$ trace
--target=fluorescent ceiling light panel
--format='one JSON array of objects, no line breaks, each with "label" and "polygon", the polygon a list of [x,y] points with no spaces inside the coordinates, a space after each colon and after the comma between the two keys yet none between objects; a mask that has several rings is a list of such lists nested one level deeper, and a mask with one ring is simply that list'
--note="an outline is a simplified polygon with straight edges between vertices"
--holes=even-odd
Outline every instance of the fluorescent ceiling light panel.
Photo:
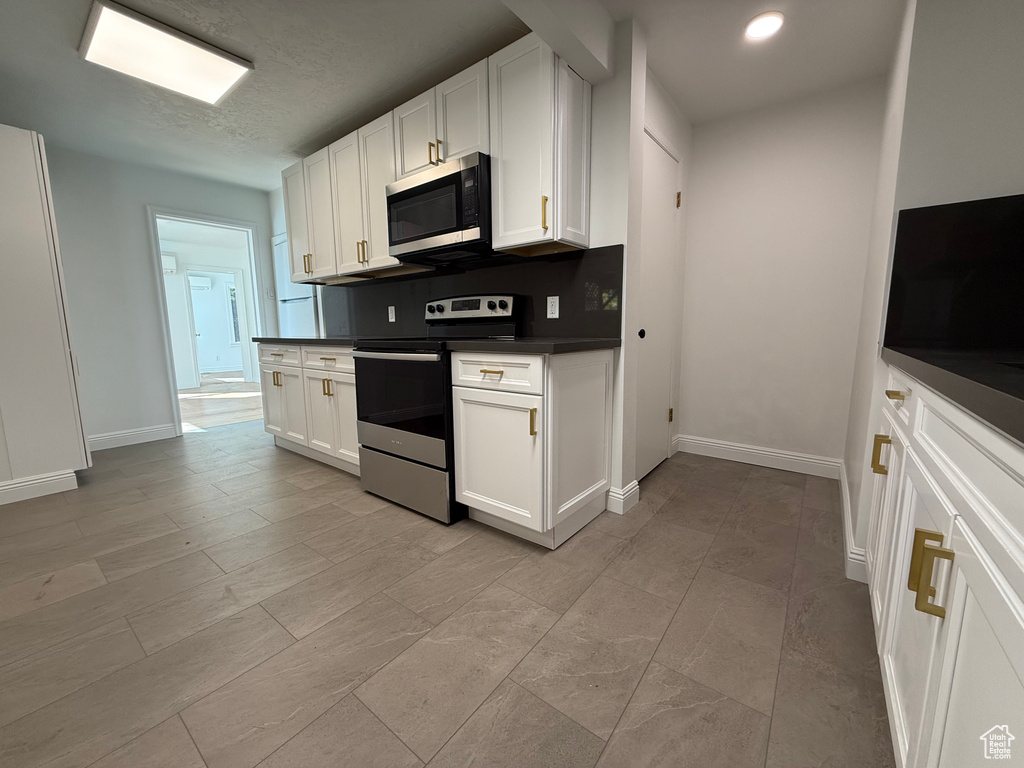
[{"label": "fluorescent ceiling light panel", "polygon": [[114,3],[97,0],[93,6],[80,50],[86,60],[162,87],[215,105],[253,69],[253,64]]}]

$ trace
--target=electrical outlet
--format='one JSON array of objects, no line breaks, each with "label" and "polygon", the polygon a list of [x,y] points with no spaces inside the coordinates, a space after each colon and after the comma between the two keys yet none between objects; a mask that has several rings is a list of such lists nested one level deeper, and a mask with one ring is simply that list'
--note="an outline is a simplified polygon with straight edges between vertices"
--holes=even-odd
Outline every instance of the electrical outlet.
[{"label": "electrical outlet", "polygon": [[392,323],[396,322],[396,310],[395,306],[388,306],[388,321]]},{"label": "electrical outlet", "polygon": [[547,296],[547,319],[557,319],[559,316],[559,296]]}]

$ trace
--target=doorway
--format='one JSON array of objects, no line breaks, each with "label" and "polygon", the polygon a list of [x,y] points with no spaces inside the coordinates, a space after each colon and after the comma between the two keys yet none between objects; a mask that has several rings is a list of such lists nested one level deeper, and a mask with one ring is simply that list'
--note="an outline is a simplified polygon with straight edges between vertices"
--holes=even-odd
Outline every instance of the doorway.
[{"label": "doorway", "polygon": [[159,214],[154,217],[163,275],[168,325],[182,432],[188,432],[263,418],[256,345],[251,342],[252,335],[258,335],[258,314],[253,230],[244,226]]},{"label": "doorway", "polygon": [[672,425],[670,411],[673,400],[672,384],[674,370],[680,355],[679,347],[680,339],[678,319],[679,287],[677,283],[681,250],[680,201],[678,197],[681,181],[679,156],[647,131],[644,137],[639,296],[645,297],[639,308],[641,334],[638,357],[636,441],[636,473],[641,479],[671,454]]}]

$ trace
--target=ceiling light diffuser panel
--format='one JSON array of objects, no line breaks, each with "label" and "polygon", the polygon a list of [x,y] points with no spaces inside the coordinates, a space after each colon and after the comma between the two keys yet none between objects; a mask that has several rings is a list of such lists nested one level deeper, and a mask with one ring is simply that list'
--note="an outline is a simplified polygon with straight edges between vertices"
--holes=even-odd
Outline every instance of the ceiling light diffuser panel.
[{"label": "ceiling light diffuser panel", "polygon": [[86,60],[190,97],[216,105],[253,69],[253,64],[174,29],[107,0],[97,0],[93,6],[80,49],[81,54]]}]

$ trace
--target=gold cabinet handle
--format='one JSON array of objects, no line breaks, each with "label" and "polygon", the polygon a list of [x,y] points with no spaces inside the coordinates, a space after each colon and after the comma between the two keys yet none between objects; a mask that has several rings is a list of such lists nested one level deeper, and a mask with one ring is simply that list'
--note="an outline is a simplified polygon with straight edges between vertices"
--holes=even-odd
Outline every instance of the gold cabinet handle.
[{"label": "gold cabinet handle", "polygon": [[319,359],[322,361],[331,361],[336,362],[336,357],[320,357]]},{"label": "gold cabinet handle", "polygon": [[362,254],[361,263],[366,264],[368,263],[367,248],[367,242],[365,239],[360,241],[360,245]]},{"label": "gold cabinet handle", "polygon": [[541,208],[541,226],[544,231],[548,231],[547,216],[547,207],[549,199],[547,195],[542,195],[541,198],[542,203]]},{"label": "gold cabinet handle", "polygon": [[281,373],[277,371],[272,371],[272,382],[273,386],[281,386],[278,378]]},{"label": "gold cabinet handle", "polygon": [[312,253],[308,253],[304,255],[304,266],[306,274],[313,274],[312,259]]},{"label": "gold cabinet handle", "polygon": [[494,375],[503,376],[503,370],[480,369],[480,373],[484,375]]},{"label": "gold cabinet handle", "polygon": [[332,379],[326,379],[326,393],[329,398],[334,396],[332,385]]},{"label": "gold cabinet handle", "polygon": [[273,357],[279,357],[283,358],[285,354],[281,353],[270,353],[270,356]]},{"label": "gold cabinet handle", "polygon": [[435,158],[434,154],[436,150],[436,146],[434,142],[428,142],[428,163],[432,165],[439,165]]},{"label": "gold cabinet handle", "polygon": [[875,434],[874,440],[871,464],[872,469],[875,474],[888,475],[888,469],[881,464],[881,450],[883,445],[891,444],[891,438],[883,434]]},{"label": "gold cabinet handle", "polygon": [[917,592],[919,585],[922,567],[923,549],[927,542],[934,542],[940,545],[943,543],[944,537],[942,533],[925,529],[916,529],[914,535],[908,579],[908,591]]},{"label": "gold cabinet handle", "polygon": [[442,142],[440,139],[436,139],[436,156],[437,164],[442,164]]},{"label": "gold cabinet handle", "polygon": [[332,397],[333,393],[330,386],[331,380],[325,377],[322,381],[322,394],[327,397]]},{"label": "gold cabinet handle", "polygon": [[936,592],[935,588],[930,585],[933,577],[935,559],[945,559],[952,563],[956,554],[950,549],[924,543],[922,550],[920,576],[916,591],[915,608],[919,611],[944,619],[946,615],[945,607],[931,603],[930,598],[935,596]]},{"label": "gold cabinet handle", "polygon": [[885,394],[888,399],[901,402],[905,401],[905,395],[902,391],[898,390],[885,390]]},{"label": "gold cabinet handle", "polygon": [[530,408],[530,436],[536,436],[537,434],[536,424],[537,408]]},{"label": "gold cabinet handle", "polygon": [[303,254],[302,259],[303,257],[303,270],[304,274],[308,274],[309,270],[307,258],[308,258],[308,254]]}]

